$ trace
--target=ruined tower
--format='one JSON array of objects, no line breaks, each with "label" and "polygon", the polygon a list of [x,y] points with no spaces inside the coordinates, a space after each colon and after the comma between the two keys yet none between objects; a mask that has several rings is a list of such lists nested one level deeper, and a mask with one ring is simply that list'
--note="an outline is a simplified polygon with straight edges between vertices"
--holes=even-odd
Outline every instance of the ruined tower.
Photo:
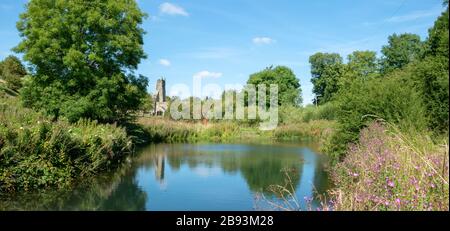
[{"label": "ruined tower", "polygon": [[156,88],[157,92],[157,102],[163,103],[166,102],[166,98],[165,83],[165,79],[162,78],[162,79],[157,80]]},{"label": "ruined tower", "polygon": [[166,79],[162,78],[158,80],[157,79],[156,90],[156,94],[154,98],[154,104],[155,102],[154,109],[154,115],[161,116],[163,116],[166,111],[168,107],[168,104],[166,100],[166,87],[165,80]]}]

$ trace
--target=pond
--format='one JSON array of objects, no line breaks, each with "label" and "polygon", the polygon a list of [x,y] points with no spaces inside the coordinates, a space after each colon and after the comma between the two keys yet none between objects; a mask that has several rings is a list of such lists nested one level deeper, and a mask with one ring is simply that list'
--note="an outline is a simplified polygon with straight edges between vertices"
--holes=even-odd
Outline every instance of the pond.
[{"label": "pond", "polygon": [[[226,210],[237,211],[270,210],[275,209],[274,204],[287,208],[291,206],[304,210],[316,207],[320,203],[316,200],[306,202],[317,195],[325,193],[329,186],[328,177],[324,167],[327,159],[316,151],[315,145],[280,144],[155,144],[142,149],[127,165],[113,173],[98,177],[91,182],[79,185],[72,190],[48,192],[18,196],[0,202],[0,209],[13,210],[90,210],[167,211]],[[284,189],[295,197],[299,207],[287,193],[280,194],[279,189]]]}]

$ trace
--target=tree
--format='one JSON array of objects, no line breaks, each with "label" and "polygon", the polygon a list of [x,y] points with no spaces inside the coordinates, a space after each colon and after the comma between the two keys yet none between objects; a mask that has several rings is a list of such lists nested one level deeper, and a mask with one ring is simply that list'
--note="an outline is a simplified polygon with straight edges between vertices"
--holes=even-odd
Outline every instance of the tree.
[{"label": "tree", "polygon": [[[448,58],[449,52],[449,12],[448,7],[442,14],[435,22],[433,27],[429,29],[429,34],[428,38],[426,42],[426,48],[425,55],[442,56]],[[448,0],[443,4],[448,6]]]},{"label": "tree", "polygon": [[151,112],[154,108],[154,100],[152,95],[150,94],[146,94],[146,95],[143,99],[142,97],[142,101],[140,109],[143,113],[144,114],[148,112]]},{"label": "tree", "polygon": [[[287,67],[283,66],[278,66],[274,68],[269,67],[259,72],[252,74],[248,80],[247,84],[257,85],[261,84],[265,84],[268,92],[271,84],[275,84],[278,85],[278,89],[279,97],[278,101],[279,105],[292,105],[297,106],[301,104],[302,102],[300,83],[291,69]],[[268,97],[270,95],[267,94],[267,102],[268,106],[270,101]]]},{"label": "tree", "polygon": [[308,59],[311,65],[311,73],[312,77],[311,81],[313,84],[313,92],[316,96],[314,102],[318,104],[322,104],[327,102],[331,100],[334,95],[338,90],[338,84],[339,80],[342,76],[344,70],[343,59],[339,54],[335,53],[320,53],[320,52],[313,55]]},{"label": "tree", "polygon": [[413,61],[420,59],[423,51],[424,44],[421,40],[419,36],[414,34],[405,33],[400,35],[394,34],[388,37],[388,45],[382,46],[382,52],[383,56],[380,63],[382,73],[387,73],[392,71],[396,69],[400,69]]},{"label": "tree", "polygon": [[68,117],[70,121],[76,121],[80,118],[89,118],[107,122],[117,121],[126,119],[129,112],[138,109],[146,93],[147,79],[143,76],[136,76],[134,72],[141,60],[146,57],[143,50],[143,31],[141,24],[146,15],[139,9],[137,3],[133,0],[69,0],[65,1],[45,0],[30,0],[26,6],[26,12],[21,15],[17,27],[23,39],[14,51],[24,53],[24,59],[32,65],[33,72],[31,78],[27,80],[22,93],[22,98],[25,105],[37,109],[42,109],[56,118],[61,115]]},{"label": "tree", "polygon": [[434,25],[429,31],[429,35],[426,44],[425,56],[423,60],[414,64],[410,73],[413,78],[417,82],[416,86],[421,93],[429,114],[429,127],[439,132],[448,131],[449,121],[449,36],[449,16],[448,7],[437,20]]},{"label": "tree", "polygon": [[348,64],[347,64],[350,70],[350,71],[354,72],[357,76],[364,77],[368,77],[372,75],[377,73],[379,69],[377,61],[376,52],[372,51],[356,51],[349,55],[348,56]]},{"label": "tree", "polygon": [[414,129],[418,131],[423,131],[427,125],[427,113],[424,106],[421,94],[412,86],[410,73],[406,71],[393,72],[385,78],[356,79],[344,90],[339,92],[333,102],[337,107],[336,118],[338,125],[337,130],[333,135],[327,148],[327,154],[336,157],[342,157],[347,150],[348,144],[357,142],[361,130],[375,120],[380,119],[397,125],[404,129]]},{"label": "tree", "polygon": [[27,76],[27,72],[21,61],[16,57],[14,56],[9,56],[0,62],[0,78],[4,80],[6,82],[6,86],[12,90],[17,91],[22,87],[22,79],[26,74]]}]

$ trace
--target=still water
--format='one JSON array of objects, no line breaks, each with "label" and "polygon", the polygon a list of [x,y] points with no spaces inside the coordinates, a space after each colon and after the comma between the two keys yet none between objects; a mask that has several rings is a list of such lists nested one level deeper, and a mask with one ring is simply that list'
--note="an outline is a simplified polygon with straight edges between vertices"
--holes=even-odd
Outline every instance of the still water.
[{"label": "still water", "polygon": [[295,207],[296,203],[286,194],[282,195],[288,200],[283,200],[278,189],[282,186],[295,197],[302,210],[313,208],[318,205],[318,201],[306,202],[305,198],[314,197],[318,194],[322,194],[328,189],[328,178],[324,169],[325,157],[317,153],[312,145],[284,144],[257,145],[251,144],[156,144],[142,149],[127,165],[113,173],[98,177],[88,183],[82,184],[71,190],[48,192],[18,196],[0,202],[0,209],[13,210],[131,210],[163,211],[168,210],[184,211],[207,210],[231,210],[235,211],[266,210],[274,209],[273,202],[283,208]]}]

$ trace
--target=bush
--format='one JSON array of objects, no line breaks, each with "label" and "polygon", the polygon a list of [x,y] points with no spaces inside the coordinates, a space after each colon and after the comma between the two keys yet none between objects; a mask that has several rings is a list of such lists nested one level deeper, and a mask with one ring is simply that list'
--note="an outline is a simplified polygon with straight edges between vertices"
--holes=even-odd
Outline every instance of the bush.
[{"label": "bush", "polygon": [[0,192],[9,191],[31,190],[48,187],[65,187],[74,182],[78,177],[93,175],[100,171],[109,169],[119,164],[126,156],[132,152],[132,142],[127,136],[125,129],[112,125],[101,125],[94,121],[84,120],[71,124],[63,120],[54,122],[39,113],[18,106],[18,100],[2,98],[0,105]]},{"label": "bush", "polygon": [[427,57],[423,61],[416,63],[410,67],[410,72],[413,80],[414,80],[418,90],[422,96],[426,109],[429,114],[428,121],[428,127],[438,132],[444,132],[448,130],[449,122],[449,70],[448,57]]},{"label": "bush", "polygon": [[304,107],[284,106],[279,107],[280,122],[284,124],[309,123],[308,122],[316,120],[328,120],[330,121],[336,118],[337,107],[333,102],[329,102],[319,106],[309,105]]},{"label": "bush", "polygon": [[337,161],[342,157],[346,150],[347,144],[356,142],[358,140],[359,132],[370,123],[375,120],[381,119],[398,125],[403,129],[423,130],[426,129],[428,120],[424,104],[420,94],[412,85],[408,72],[398,71],[387,77],[383,78],[375,78],[368,80],[355,80],[348,88],[340,92],[336,100],[337,112],[337,120],[339,124],[337,131],[326,148],[327,152]]},{"label": "bush", "polygon": [[190,141],[195,139],[197,135],[197,130],[196,126],[192,123],[188,123],[179,121],[173,121],[168,119],[150,118],[142,118],[137,122],[143,126],[147,136],[150,141],[156,143],[164,142],[168,143],[175,142],[183,142]]},{"label": "bush", "polygon": [[300,123],[287,125],[283,125],[276,128],[273,133],[273,137],[279,140],[293,140],[300,141],[309,140],[313,140],[317,141],[322,144],[327,142],[330,138],[334,131],[335,123],[336,122],[324,120],[315,120],[308,123]]}]

